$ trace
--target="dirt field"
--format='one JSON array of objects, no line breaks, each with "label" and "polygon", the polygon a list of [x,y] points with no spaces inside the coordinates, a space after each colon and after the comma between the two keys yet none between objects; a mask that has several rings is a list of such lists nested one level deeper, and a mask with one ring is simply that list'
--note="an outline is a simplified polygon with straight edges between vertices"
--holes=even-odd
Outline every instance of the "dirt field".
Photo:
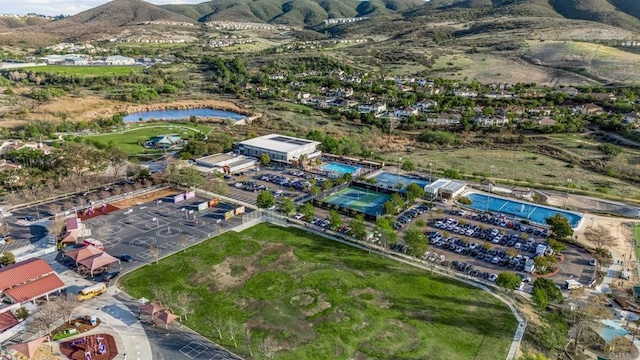
[{"label": "dirt field", "polygon": [[174,195],[179,193],[179,191],[174,189],[163,189],[144,194],[134,197],[114,202],[111,204],[121,209],[130,207],[155,200]]}]

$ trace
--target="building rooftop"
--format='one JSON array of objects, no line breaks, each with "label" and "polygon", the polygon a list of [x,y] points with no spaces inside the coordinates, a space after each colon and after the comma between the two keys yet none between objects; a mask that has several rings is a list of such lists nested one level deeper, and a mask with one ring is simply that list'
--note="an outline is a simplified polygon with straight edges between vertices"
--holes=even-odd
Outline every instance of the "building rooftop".
[{"label": "building rooftop", "polygon": [[263,136],[243,141],[238,144],[260,148],[267,150],[271,150],[281,152],[287,152],[287,153],[308,145],[318,145],[321,143],[319,142],[275,134],[272,134]]},{"label": "building rooftop", "polygon": [[448,182],[441,187],[441,189],[446,190],[453,192],[454,192],[458,191],[466,186],[466,183],[460,181],[452,180],[448,180]]},{"label": "building rooftop", "polygon": [[0,313],[0,333],[18,324],[20,322],[19,321],[11,311],[6,311],[2,313]]},{"label": "building rooftop", "polygon": [[23,261],[4,267],[0,269],[0,290],[5,290],[13,287],[17,285],[23,284],[54,272],[51,266],[41,259],[37,258],[34,258]]},{"label": "building rooftop", "polygon": [[196,159],[197,163],[198,162],[208,163],[213,165],[236,158],[234,156],[227,154],[215,154]]},{"label": "building rooftop", "polygon": [[14,287],[4,291],[5,294],[16,302],[20,303],[32,300],[66,287],[63,281],[54,273],[53,273],[22,285]]}]

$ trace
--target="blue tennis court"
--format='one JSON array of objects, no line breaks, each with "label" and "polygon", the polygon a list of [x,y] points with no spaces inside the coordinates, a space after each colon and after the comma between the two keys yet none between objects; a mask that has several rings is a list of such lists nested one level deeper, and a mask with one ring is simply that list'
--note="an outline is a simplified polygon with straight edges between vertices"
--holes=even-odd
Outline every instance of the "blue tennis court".
[{"label": "blue tennis court", "polygon": [[348,174],[355,175],[360,169],[360,167],[331,162],[323,166],[322,167],[321,169],[328,172],[338,173],[340,175]]},{"label": "blue tennis court", "polygon": [[[411,177],[404,175],[386,172],[382,172],[373,177],[376,181],[376,185],[382,187],[389,189],[399,190],[404,191],[409,184],[414,183],[418,185],[423,188],[430,183],[424,180]],[[397,184],[401,184],[401,186]]]},{"label": "blue tennis court", "polygon": [[358,211],[370,215],[374,216],[382,214],[382,207],[385,202],[391,198],[390,194],[381,193],[369,190],[353,187],[348,187],[326,198],[322,199],[323,202],[340,206]]},{"label": "blue tennis court", "polygon": [[477,193],[471,193],[466,195],[473,203],[468,206],[474,209],[482,211],[490,211],[513,215],[519,218],[526,219],[539,224],[546,224],[546,218],[551,217],[557,214],[560,214],[567,218],[571,227],[576,228],[583,217],[578,214],[536,204],[523,202]]}]

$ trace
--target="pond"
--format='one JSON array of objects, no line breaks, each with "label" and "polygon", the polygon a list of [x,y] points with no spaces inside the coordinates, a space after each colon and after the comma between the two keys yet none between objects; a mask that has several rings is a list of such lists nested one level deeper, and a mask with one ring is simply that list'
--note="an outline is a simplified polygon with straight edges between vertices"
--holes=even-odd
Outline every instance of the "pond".
[{"label": "pond", "polygon": [[211,117],[227,119],[231,119],[235,121],[238,121],[246,118],[246,116],[236,113],[228,111],[206,108],[195,108],[193,109],[173,109],[167,110],[147,111],[134,113],[124,116],[124,122],[130,122],[145,121],[154,119],[157,120],[182,120],[190,118],[191,116],[202,117]]}]

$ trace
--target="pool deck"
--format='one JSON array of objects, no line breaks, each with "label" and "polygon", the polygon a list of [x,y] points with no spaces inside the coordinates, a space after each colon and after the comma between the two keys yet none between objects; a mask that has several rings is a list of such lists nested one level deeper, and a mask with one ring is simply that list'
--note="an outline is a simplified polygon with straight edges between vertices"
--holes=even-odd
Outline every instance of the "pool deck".
[{"label": "pool deck", "polygon": [[[565,213],[574,215],[579,217],[580,219],[577,223],[572,229],[576,230],[582,226],[585,218],[585,214],[578,212],[567,210],[562,209],[540,204],[533,203],[525,200],[512,198],[496,195],[492,193],[488,193],[481,190],[475,189],[464,191],[460,196],[464,196],[474,194],[483,195],[485,196],[512,202],[517,203],[522,203],[533,207],[545,209],[561,213]],[[516,214],[504,213],[515,219],[523,220],[527,220],[534,224],[540,226],[548,227],[548,225],[543,223],[539,223],[535,222],[530,219],[518,216]],[[459,204],[457,204],[475,211],[481,211],[483,210],[476,209]]]}]

